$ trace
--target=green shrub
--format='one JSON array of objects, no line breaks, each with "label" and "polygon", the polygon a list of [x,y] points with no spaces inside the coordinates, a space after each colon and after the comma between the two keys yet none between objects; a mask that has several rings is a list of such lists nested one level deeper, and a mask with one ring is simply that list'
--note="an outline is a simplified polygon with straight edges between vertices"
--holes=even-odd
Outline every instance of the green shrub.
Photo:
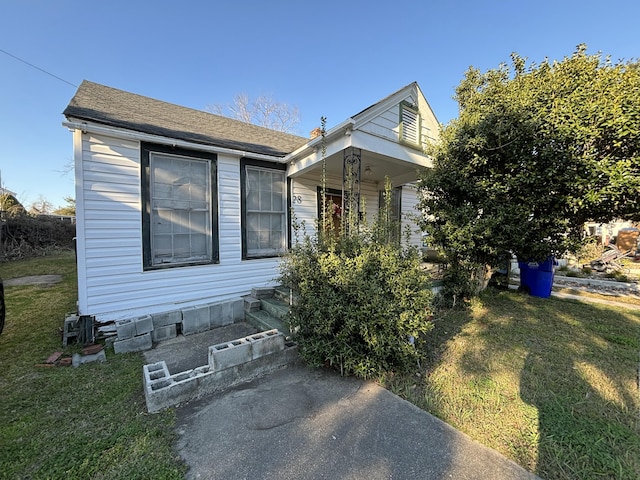
[{"label": "green shrub", "polygon": [[430,330],[431,300],[430,281],[420,267],[417,252],[402,249],[392,244],[370,243],[359,236],[349,240],[348,245],[338,240],[335,249],[323,250],[314,242],[308,240],[293,248],[282,264],[282,281],[296,292],[298,300],[291,310],[290,323],[303,358],[312,366],[331,366],[338,369],[344,374],[368,378],[390,371],[406,371],[417,366],[421,350],[415,343],[421,343],[425,334]]},{"label": "green shrub", "polygon": [[[289,322],[303,358],[311,366],[329,366],[340,370],[341,374],[372,378],[386,372],[400,372],[416,368],[423,352],[421,345],[431,327],[431,283],[427,272],[421,268],[419,249],[402,246],[394,233],[398,229],[389,222],[389,216],[381,214],[373,226],[352,224],[347,233],[330,231],[324,234],[322,228],[317,229],[320,233],[311,238],[306,234],[288,252],[281,263],[281,283],[289,287],[295,292],[297,299],[291,310]],[[294,231],[299,232],[299,227],[294,223]]]},{"label": "green shrub", "polygon": [[68,250],[73,248],[73,240],[76,231],[75,225],[61,220],[55,216],[33,215],[24,213],[8,217],[2,225],[2,229],[0,233],[0,258],[7,260],[43,255],[52,250],[57,250],[61,249]]}]

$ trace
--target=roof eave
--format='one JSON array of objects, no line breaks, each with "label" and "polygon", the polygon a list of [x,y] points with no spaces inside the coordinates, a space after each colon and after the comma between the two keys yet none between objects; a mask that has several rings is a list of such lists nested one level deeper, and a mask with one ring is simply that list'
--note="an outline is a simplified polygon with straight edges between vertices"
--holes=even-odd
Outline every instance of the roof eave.
[{"label": "roof eave", "polygon": [[249,157],[254,159],[282,163],[288,163],[287,156],[279,156],[267,155],[244,150],[232,149],[208,144],[191,142],[165,136],[151,134],[113,126],[102,124],[71,116],[67,116],[67,121],[62,122],[62,125],[71,130],[79,130],[85,133],[91,133],[108,135],[138,141],[152,142],[159,144],[198,150],[214,153],[241,157]]}]

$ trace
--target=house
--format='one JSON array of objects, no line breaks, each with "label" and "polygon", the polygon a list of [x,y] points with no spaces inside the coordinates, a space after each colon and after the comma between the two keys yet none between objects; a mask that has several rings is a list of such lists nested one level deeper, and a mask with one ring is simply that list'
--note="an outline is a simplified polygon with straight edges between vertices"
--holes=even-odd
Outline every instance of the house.
[{"label": "house", "polygon": [[[397,216],[410,223],[404,214],[415,212],[416,192],[410,183],[416,181],[418,168],[430,167],[430,160],[422,151],[423,144],[438,137],[439,125],[417,83],[410,84],[326,131],[325,137],[307,138],[280,132],[141,96],[84,80],[64,112],[64,125],[73,132],[76,191],[78,286],[79,314],[93,316],[99,323],[189,309],[213,303],[232,316],[243,315],[237,301],[253,287],[273,285],[278,273],[279,255],[285,252],[292,239],[290,210],[311,234],[320,204],[323,144],[328,192],[338,215],[343,209],[358,208],[357,198],[345,198],[343,184],[356,180],[354,195],[366,200],[367,216],[375,215],[386,175],[393,181]],[[420,246],[421,238],[417,231],[411,241]]]}]

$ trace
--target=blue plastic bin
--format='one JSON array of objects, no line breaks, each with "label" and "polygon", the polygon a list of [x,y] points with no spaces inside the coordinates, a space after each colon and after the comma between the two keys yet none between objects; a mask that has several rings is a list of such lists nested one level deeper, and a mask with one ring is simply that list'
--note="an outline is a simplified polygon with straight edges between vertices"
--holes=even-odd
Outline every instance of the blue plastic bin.
[{"label": "blue plastic bin", "polygon": [[518,261],[520,272],[521,285],[528,288],[530,295],[542,298],[546,298],[550,297],[553,284],[555,258],[549,257],[543,262],[528,262]]}]

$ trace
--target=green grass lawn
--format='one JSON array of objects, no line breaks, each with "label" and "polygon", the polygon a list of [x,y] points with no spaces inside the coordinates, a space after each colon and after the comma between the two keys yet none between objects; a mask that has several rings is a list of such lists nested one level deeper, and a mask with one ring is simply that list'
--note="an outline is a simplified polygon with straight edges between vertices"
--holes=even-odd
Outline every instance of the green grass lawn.
[{"label": "green grass lawn", "polygon": [[387,387],[545,479],[640,479],[640,393],[638,383],[640,343],[640,312],[558,299],[541,299],[512,292],[487,291],[467,312],[450,312],[437,320],[429,342],[429,360],[417,377],[388,378]]},{"label": "green grass lawn", "polygon": [[[488,292],[467,311],[452,311],[438,318],[429,337],[429,358],[417,376],[389,377],[385,386],[546,479],[640,479],[640,393],[638,387],[638,364],[640,348],[640,312],[552,298],[541,299],[511,292]],[[66,313],[75,309],[76,287],[74,257],[68,254],[0,264],[0,275],[5,279],[26,275],[61,274],[64,281],[53,286],[6,286],[7,316],[4,332],[0,336],[0,478],[94,479],[183,478],[185,467],[173,450],[174,410],[148,416],[142,391],[142,355],[116,355],[107,350],[107,362],[72,367],[37,368],[52,352],[62,350],[60,331]],[[71,354],[78,347],[69,347],[64,351]]]},{"label": "green grass lawn", "polygon": [[[107,350],[107,362],[87,364],[78,367],[37,367],[54,351],[63,351],[60,332],[66,313],[75,311],[76,291],[76,276],[73,254],[51,256],[0,264],[0,276],[5,279],[28,275],[61,274],[64,281],[52,286],[5,286],[7,316],[4,330],[0,337],[0,479],[9,479],[161,479],[183,478],[185,468],[172,450],[174,417],[173,410],[151,416],[147,414],[142,389],[142,356],[138,354],[116,355]],[[69,354],[80,349],[74,346],[63,350]]]}]

